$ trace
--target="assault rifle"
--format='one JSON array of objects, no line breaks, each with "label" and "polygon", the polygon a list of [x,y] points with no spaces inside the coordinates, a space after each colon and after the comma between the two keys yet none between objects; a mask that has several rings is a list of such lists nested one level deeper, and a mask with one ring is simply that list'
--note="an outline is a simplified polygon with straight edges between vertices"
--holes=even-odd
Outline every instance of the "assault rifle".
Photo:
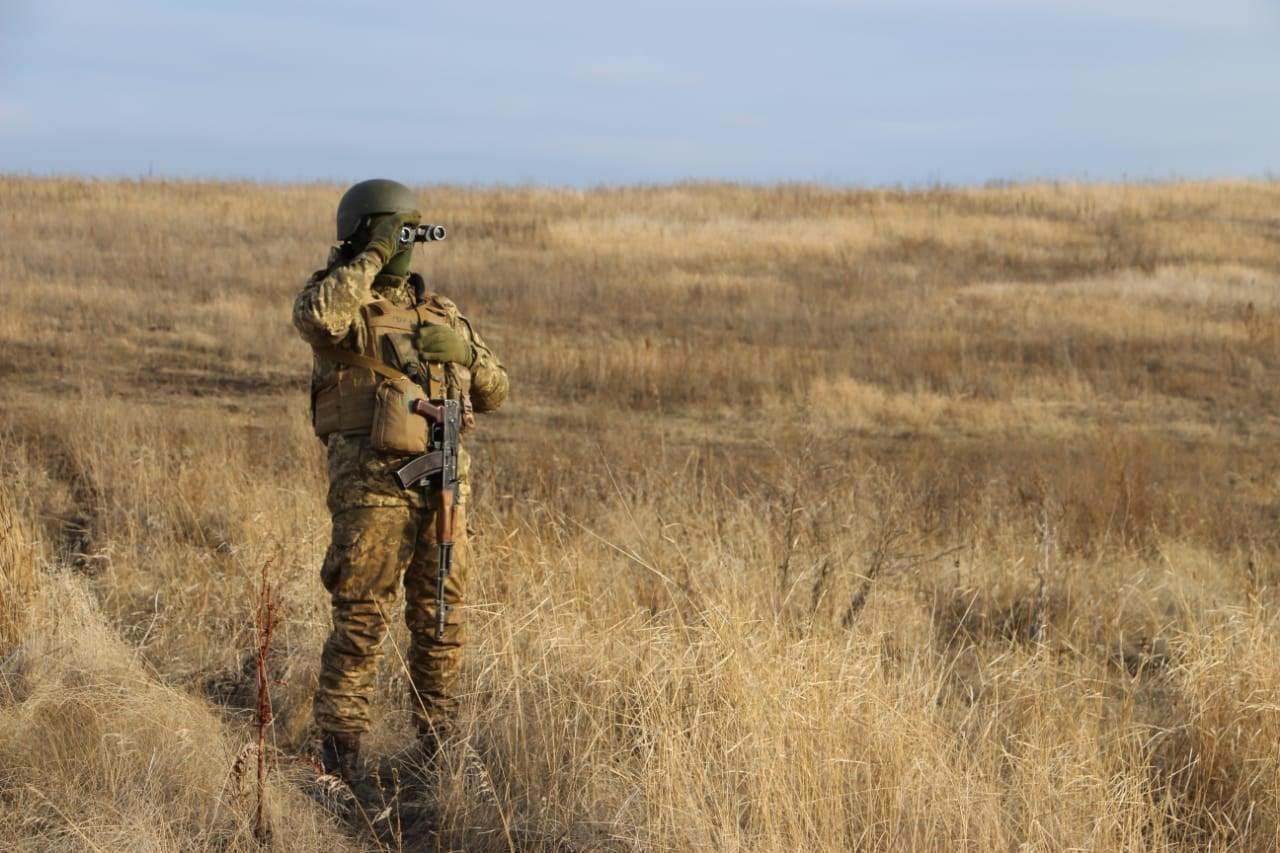
[{"label": "assault rifle", "polygon": [[439,554],[436,582],[436,640],[443,640],[447,607],[445,600],[445,581],[451,569],[455,514],[458,497],[458,461],[461,415],[460,403],[456,400],[446,399],[434,402],[418,399],[412,404],[412,411],[426,418],[430,426],[428,452],[413,459],[394,472],[393,476],[401,488],[421,488],[425,491],[434,491],[437,498],[436,529]]}]

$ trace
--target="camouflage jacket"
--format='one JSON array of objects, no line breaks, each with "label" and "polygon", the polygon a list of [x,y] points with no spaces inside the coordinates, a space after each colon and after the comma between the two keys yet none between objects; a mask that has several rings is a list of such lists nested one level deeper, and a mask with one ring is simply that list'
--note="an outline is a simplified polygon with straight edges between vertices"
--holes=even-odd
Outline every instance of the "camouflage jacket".
[{"label": "camouflage jacket", "polygon": [[[359,309],[376,294],[405,308],[414,305],[414,292],[408,278],[378,274],[383,262],[376,253],[367,252],[342,265],[331,255],[329,267],[313,274],[296,297],[293,308],[293,324],[304,340],[316,347],[335,345],[355,350],[361,346],[359,338],[364,332]],[[373,451],[367,435],[347,436],[335,434],[328,438],[329,509],[334,512],[357,506],[422,506],[425,498],[418,492],[399,489],[390,472],[405,459]],[[449,395],[464,401],[474,413],[493,411],[504,403],[509,388],[506,370],[469,321],[449,298],[436,294],[426,294],[426,300],[447,317],[450,326],[472,344],[477,356],[470,368],[450,363],[445,371]],[[465,501],[470,492],[469,477],[470,460],[464,445],[460,453],[460,500]],[[335,368],[331,361],[313,360],[313,383],[323,383]]]}]

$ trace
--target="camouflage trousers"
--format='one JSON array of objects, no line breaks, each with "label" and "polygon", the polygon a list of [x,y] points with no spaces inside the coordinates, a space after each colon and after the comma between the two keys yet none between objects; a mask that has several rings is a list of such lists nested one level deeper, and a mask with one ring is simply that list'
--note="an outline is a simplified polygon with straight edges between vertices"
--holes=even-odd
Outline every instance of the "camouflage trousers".
[{"label": "camouflage trousers", "polygon": [[439,559],[434,510],[405,506],[350,507],[333,514],[332,538],[321,572],[322,582],[331,595],[333,627],[323,649],[313,715],[321,731],[359,734],[370,728],[369,706],[388,625],[402,579],[405,592],[405,617],[410,635],[409,649],[403,651],[410,681],[410,700],[420,730],[448,725],[454,710],[454,690],[460,665],[463,639],[462,608],[469,560],[465,540],[465,506],[457,507],[455,519],[456,536],[451,570],[445,584],[446,624],[443,640],[435,640],[436,616],[435,588]]}]

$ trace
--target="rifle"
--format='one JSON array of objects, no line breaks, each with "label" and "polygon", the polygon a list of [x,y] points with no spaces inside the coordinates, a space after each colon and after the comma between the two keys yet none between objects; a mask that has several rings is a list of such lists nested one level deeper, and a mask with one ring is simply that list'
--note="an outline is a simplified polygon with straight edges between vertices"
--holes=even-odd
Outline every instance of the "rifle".
[{"label": "rifle", "polygon": [[438,501],[436,519],[439,560],[436,582],[436,641],[443,640],[447,607],[445,600],[445,581],[451,568],[454,533],[455,510],[458,498],[458,460],[461,414],[460,404],[457,400],[445,399],[435,402],[419,399],[413,402],[411,410],[427,419],[430,426],[429,452],[411,460],[393,473],[393,477],[401,488],[428,488],[434,485]]}]

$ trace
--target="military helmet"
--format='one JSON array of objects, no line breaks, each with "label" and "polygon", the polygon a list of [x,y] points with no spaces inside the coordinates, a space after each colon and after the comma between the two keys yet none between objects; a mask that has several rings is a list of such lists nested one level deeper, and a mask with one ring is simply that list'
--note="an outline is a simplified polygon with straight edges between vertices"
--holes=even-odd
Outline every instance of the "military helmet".
[{"label": "military helmet", "polygon": [[395,181],[383,179],[371,179],[354,184],[343,195],[338,205],[336,217],[337,239],[341,241],[349,240],[356,234],[363,220],[371,215],[389,213],[406,213],[417,209],[417,201],[411,189]]}]

